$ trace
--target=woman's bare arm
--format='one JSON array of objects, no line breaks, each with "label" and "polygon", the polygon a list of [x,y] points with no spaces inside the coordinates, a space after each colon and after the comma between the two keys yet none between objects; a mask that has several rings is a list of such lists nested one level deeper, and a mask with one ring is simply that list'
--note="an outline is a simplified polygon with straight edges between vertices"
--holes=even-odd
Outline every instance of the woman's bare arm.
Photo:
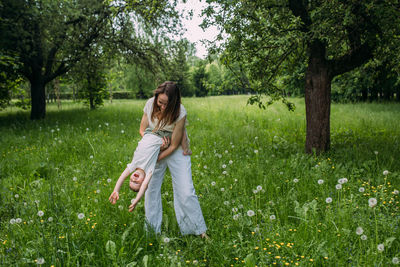
[{"label": "woman's bare arm", "polygon": [[144,133],[146,129],[149,125],[148,118],[146,113],[144,113],[142,117],[140,125],[140,129],[139,131],[141,136],[143,137]]},{"label": "woman's bare arm", "polygon": [[159,155],[158,160],[161,160],[171,154],[174,150],[178,148],[182,140],[183,135],[184,133],[186,116],[176,123],[171,137],[171,143],[169,147],[163,151],[161,151]]}]

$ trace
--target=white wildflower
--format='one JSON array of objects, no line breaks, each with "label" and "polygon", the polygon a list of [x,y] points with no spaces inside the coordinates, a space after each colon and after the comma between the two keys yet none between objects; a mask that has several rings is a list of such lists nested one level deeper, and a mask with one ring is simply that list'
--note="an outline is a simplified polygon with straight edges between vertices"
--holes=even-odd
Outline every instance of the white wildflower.
[{"label": "white wildflower", "polygon": [[335,186],[337,190],[338,190],[342,189],[342,185],[340,184],[338,184]]},{"label": "white wildflower", "polygon": [[53,221],[53,217],[49,217],[48,220],[48,222],[52,222]]},{"label": "white wildflower", "polygon": [[215,186],[216,184],[215,180],[214,182],[213,180],[211,183],[212,186]]},{"label": "white wildflower", "polygon": [[238,210],[239,209],[235,207],[233,208],[232,209],[233,212],[237,212]]},{"label": "white wildflower", "polygon": [[16,195],[14,196],[17,200],[19,198],[19,194],[15,194]]},{"label": "white wildflower", "polygon": [[163,241],[165,242],[163,243],[169,243],[170,241],[171,240],[167,237],[165,237]]},{"label": "white wildflower", "polygon": [[123,130],[121,130],[121,132],[123,135],[125,131]]},{"label": "white wildflower", "polygon": [[363,241],[367,240],[367,236],[365,235],[361,235],[360,239],[361,237],[361,241],[362,239]]},{"label": "white wildflower", "polygon": [[204,169],[207,169],[207,165],[204,165]]},{"label": "white wildflower", "polygon": [[328,204],[332,202],[332,198],[331,197],[327,197],[329,198],[326,198],[325,202],[326,200],[326,204],[327,202]]},{"label": "white wildflower", "polygon": [[85,217],[84,213],[80,213],[77,215],[78,219],[83,219]]},{"label": "white wildflower", "polygon": [[112,181],[109,177],[107,180],[108,184],[109,183]]},{"label": "white wildflower", "polygon": [[233,161],[231,160],[229,160],[229,164],[233,164]]},{"label": "white wildflower", "polygon": [[223,188],[221,188],[220,191],[223,192],[226,190]]},{"label": "white wildflower", "polygon": [[73,181],[76,182],[77,181],[77,177],[73,177]]},{"label": "white wildflower", "polygon": [[16,222],[17,221],[13,218],[11,219],[10,220],[10,224],[15,224]]},{"label": "white wildflower", "polygon": [[254,191],[253,189],[253,193],[256,194],[258,193],[258,190],[255,189]]},{"label": "white wildflower", "polygon": [[258,152],[258,150],[254,150],[254,153],[257,154]]},{"label": "white wildflower", "polygon": [[320,184],[320,185],[324,183],[324,180],[320,179],[318,180],[318,184]]},{"label": "white wildflower", "polygon": [[224,201],[224,205],[228,206],[229,205],[229,201]]},{"label": "white wildflower", "polygon": [[361,193],[365,192],[365,188],[364,187],[360,187],[359,190],[360,194]]},{"label": "white wildflower", "polygon": [[392,259],[392,263],[396,265],[398,265],[400,262],[399,258],[395,257]]},{"label": "white wildflower", "polygon": [[16,217],[15,222],[19,224],[20,222],[21,224],[22,220],[21,218],[17,218]]},{"label": "white wildflower", "polygon": [[222,174],[225,175],[227,174],[227,171],[223,171]]},{"label": "white wildflower", "polygon": [[394,189],[393,194],[398,195],[399,194],[399,190],[395,190]]},{"label": "white wildflower", "polygon": [[100,189],[97,189],[96,192],[98,194],[101,192]]},{"label": "white wildflower", "polygon": [[294,179],[293,180],[294,183],[298,183],[299,181],[300,180],[296,178]]},{"label": "white wildflower", "polygon": [[222,168],[226,168],[226,164],[224,164],[223,163]]},{"label": "white wildflower", "polygon": [[258,185],[256,189],[259,191],[261,191],[262,190],[262,186],[260,185]]},{"label": "white wildflower", "polygon": [[378,244],[377,247],[378,251],[380,252],[384,251],[384,244]]},{"label": "white wildflower", "polygon": [[233,220],[238,220],[239,216],[239,214],[235,214],[234,216],[233,214]]},{"label": "white wildflower", "polygon": [[377,155],[378,155],[378,151],[374,151],[374,154]]},{"label": "white wildflower", "polygon": [[44,212],[40,210],[39,210],[37,214],[40,218],[41,217],[44,215]]},{"label": "white wildflower", "polygon": [[269,219],[271,220],[275,220],[276,218],[276,216],[274,215],[270,215]]},{"label": "white wildflower", "polygon": [[386,176],[390,173],[388,172],[390,171],[386,170],[384,172],[383,170],[383,175]]}]

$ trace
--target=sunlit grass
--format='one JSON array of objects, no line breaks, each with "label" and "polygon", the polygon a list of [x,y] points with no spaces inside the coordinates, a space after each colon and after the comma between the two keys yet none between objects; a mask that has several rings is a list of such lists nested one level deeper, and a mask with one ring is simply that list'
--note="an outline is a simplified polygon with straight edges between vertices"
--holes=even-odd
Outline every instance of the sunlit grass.
[{"label": "sunlit grass", "polygon": [[[174,214],[171,179],[168,174],[163,185],[163,228],[160,237],[145,232],[143,201],[133,214],[126,211],[134,194],[123,186],[119,202],[113,207],[107,200],[119,175],[130,160],[140,136],[138,132],[144,101],[114,101],[95,111],[89,111],[80,104],[63,103],[60,111],[55,104],[48,106],[46,121],[30,122],[28,112],[9,110],[0,113],[1,154],[0,261],[2,265],[42,264],[49,265],[134,266],[194,265],[203,266],[348,266],[387,266],[398,261],[400,244],[398,237],[400,223],[399,200],[400,180],[399,173],[400,104],[332,104],[331,129],[332,150],[328,153],[320,156],[304,154],[305,113],[303,99],[293,99],[297,107],[294,112],[287,111],[283,105],[278,103],[264,110],[246,104],[247,96],[182,99],[188,113],[188,130],[191,142],[193,179],[207,225],[210,242],[194,236],[181,236]],[[377,205],[370,207],[370,198],[376,199]]]}]

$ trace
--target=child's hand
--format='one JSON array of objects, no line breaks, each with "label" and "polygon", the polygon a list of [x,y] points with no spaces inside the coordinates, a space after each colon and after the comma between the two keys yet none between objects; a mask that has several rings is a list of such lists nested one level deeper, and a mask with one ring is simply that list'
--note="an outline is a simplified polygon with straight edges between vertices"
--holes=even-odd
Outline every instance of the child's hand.
[{"label": "child's hand", "polygon": [[129,212],[132,212],[135,208],[137,204],[137,202],[133,202],[129,207]]},{"label": "child's hand", "polygon": [[119,198],[119,193],[115,191],[112,191],[114,192],[110,195],[109,200],[111,204],[115,204]]}]

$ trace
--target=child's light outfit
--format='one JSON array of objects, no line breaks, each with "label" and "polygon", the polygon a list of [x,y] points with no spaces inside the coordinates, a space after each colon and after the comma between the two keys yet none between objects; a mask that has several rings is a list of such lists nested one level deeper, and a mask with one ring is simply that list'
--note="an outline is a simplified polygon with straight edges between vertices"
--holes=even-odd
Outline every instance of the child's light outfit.
[{"label": "child's light outfit", "polygon": [[[172,178],[174,197],[174,207],[177,220],[180,230],[183,235],[190,234],[198,235],[206,232],[207,228],[203,216],[199,202],[193,185],[191,169],[191,157],[183,155],[183,151],[180,145],[172,154],[157,163],[154,170],[152,178],[149,183],[148,188],[145,194],[145,210],[147,222],[154,230],[157,234],[161,232],[162,214],[161,187],[167,166],[169,168]],[[154,101],[154,97],[148,100],[144,108],[144,113],[146,113],[149,121],[149,128],[152,129],[157,125],[157,121],[151,121],[151,115]],[[176,123],[186,116],[186,111],[182,104],[180,107],[180,114],[178,118],[174,123],[163,128],[163,130],[172,131]]]},{"label": "child's light outfit", "polygon": [[156,165],[161,146],[163,142],[162,137],[167,136],[171,138],[172,132],[159,130],[159,131],[152,132],[149,127],[147,128],[141,140],[139,141],[133,156],[132,162],[126,165],[130,171],[130,172],[134,172],[137,168],[144,170],[145,174],[154,173],[155,165]]}]

